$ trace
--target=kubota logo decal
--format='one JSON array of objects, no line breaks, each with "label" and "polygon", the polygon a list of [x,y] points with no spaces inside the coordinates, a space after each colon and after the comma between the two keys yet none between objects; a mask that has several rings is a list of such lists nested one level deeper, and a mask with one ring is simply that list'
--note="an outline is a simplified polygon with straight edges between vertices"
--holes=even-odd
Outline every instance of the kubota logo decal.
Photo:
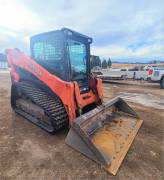
[{"label": "kubota logo decal", "polygon": [[40,76],[42,76],[42,72],[36,67],[32,64],[28,64],[28,67],[33,71]]}]

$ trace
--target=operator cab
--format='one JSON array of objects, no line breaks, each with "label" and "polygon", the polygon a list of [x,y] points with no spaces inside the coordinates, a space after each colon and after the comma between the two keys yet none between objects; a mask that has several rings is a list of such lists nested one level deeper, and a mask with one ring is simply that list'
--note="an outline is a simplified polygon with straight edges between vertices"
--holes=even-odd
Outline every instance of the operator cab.
[{"label": "operator cab", "polygon": [[31,55],[34,60],[35,60],[46,69],[51,73],[57,76],[63,80],[68,82],[75,81],[78,83],[81,93],[85,92],[89,90],[89,85],[88,85],[90,69],[90,45],[92,42],[92,38],[90,38],[77,32],[71,30],[67,28],[63,28],[60,30],[48,32],[33,36],[31,39],[30,45],[31,49]]}]

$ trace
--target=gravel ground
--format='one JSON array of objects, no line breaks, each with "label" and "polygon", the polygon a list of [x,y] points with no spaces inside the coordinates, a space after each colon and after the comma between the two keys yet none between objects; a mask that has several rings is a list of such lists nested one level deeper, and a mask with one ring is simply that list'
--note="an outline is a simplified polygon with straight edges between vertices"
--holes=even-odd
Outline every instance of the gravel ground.
[{"label": "gravel ground", "polygon": [[109,99],[117,95],[120,95],[127,100],[144,121],[144,122],[141,128],[125,158],[116,176],[112,176],[102,169],[99,165],[83,156],[66,145],[64,141],[68,131],[66,130],[55,135],[54,136],[50,135],[14,113],[10,106],[10,77],[9,73],[4,73],[0,73],[0,151],[0,180],[19,179],[17,180],[32,179],[46,180],[61,179],[98,179],[96,180],[105,179],[119,179],[123,180],[140,179],[163,179],[163,153],[164,149],[163,142],[163,122],[164,118],[163,105],[163,99],[164,97],[163,90],[160,90],[158,86],[154,84],[148,88],[136,82],[136,86],[113,84],[106,83],[103,85],[103,89],[105,100]]}]

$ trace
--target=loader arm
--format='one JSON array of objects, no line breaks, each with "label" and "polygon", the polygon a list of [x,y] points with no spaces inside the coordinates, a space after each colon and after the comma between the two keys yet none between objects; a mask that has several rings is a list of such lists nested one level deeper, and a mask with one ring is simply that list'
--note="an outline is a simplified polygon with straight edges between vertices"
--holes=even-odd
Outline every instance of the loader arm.
[{"label": "loader arm", "polygon": [[[11,74],[12,78],[15,82],[19,82],[21,79],[20,75],[16,72],[16,67],[23,69],[27,71],[33,75],[51,89],[54,93],[58,95],[62,101],[68,114],[70,123],[76,118],[76,111],[78,108],[82,108],[87,105],[92,103],[97,102],[102,98],[101,84],[101,80],[97,79],[97,84],[95,84],[98,94],[93,92],[92,90],[86,93],[81,95],[80,92],[78,85],[76,82],[67,82],[62,80],[53,74],[53,75],[40,65],[31,58],[19,50],[17,49],[7,49],[6,52],[8,61],[10,65],[11,69]],[[76,99],[76,101],[73,100]]]}]

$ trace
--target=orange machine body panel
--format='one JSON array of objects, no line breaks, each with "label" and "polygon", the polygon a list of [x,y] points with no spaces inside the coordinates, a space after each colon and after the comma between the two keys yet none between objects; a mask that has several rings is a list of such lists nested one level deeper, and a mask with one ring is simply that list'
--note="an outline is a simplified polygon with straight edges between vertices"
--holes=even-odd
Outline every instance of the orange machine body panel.
[{"label": "orange machine body panel", "polygon": [[8,61],[11,69],[10,72],[14,82],[19,82],[21,77],[19,75],[16,71],[15,66],[19,67],[27,71],[32,74],[41,81],[47,86],[56,94],[59,96],[63,103],[69,117],[69,121],[71,124],[76,117],[76,111],[79,107],[81,109],[87,105],[94,103],[100,103],[102,99],[102,83],[100,79],[93,78],[96,83],[95,82],[92,88],[95,91],[91,90],[88,93],[80,94],[80,90],[78,85],[77,82],[67,82],[62,80],[58,77],[50,73],[44,68],[36,62],[33,59],[26,55],[24,53],[17,49],[7,49],[6,52]]}]

